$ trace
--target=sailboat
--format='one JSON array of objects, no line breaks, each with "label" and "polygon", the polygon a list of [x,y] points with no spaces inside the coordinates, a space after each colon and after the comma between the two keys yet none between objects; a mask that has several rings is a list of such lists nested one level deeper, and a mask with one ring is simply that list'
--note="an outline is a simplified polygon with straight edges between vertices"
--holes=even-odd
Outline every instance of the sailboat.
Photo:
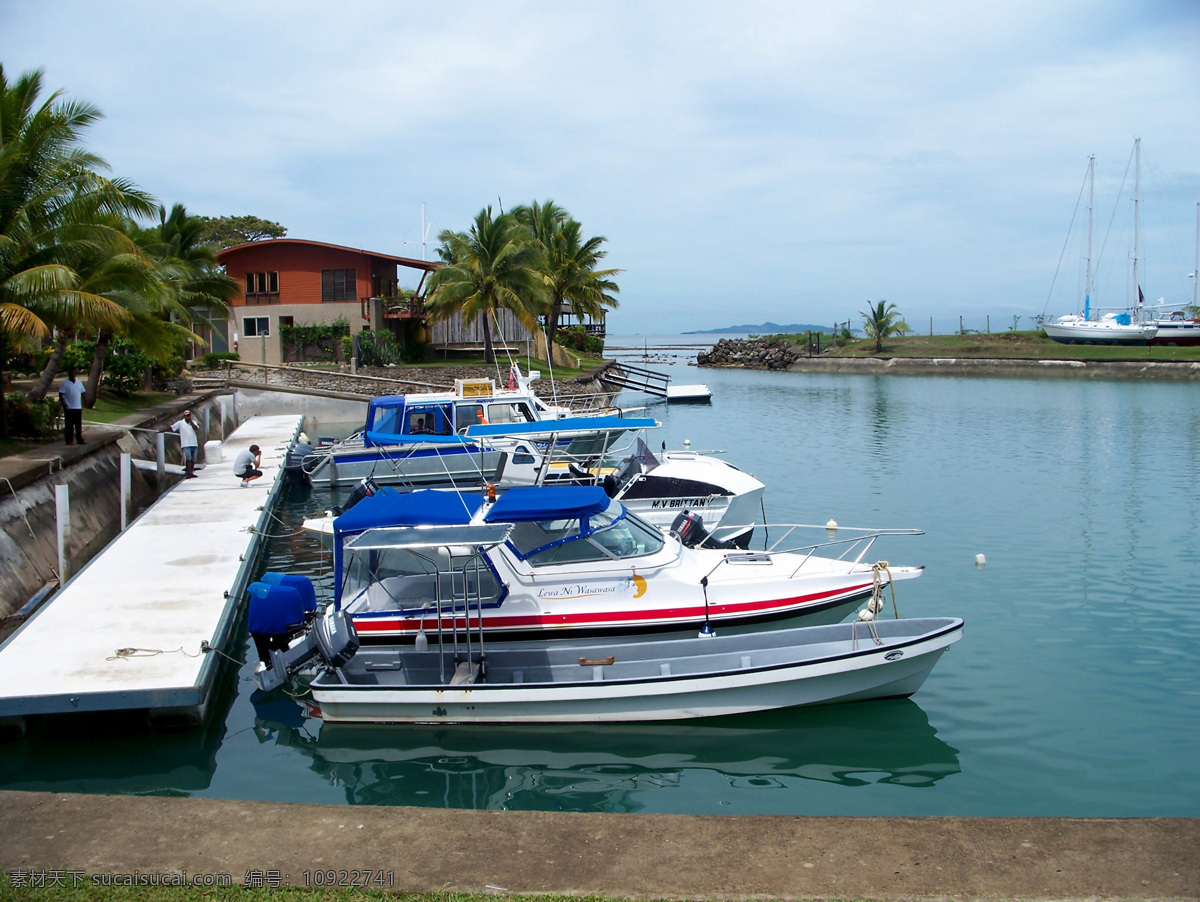
[{"label": "sailboat", "polygon": [[1200,202],[1197,206],[1196,255],[1191,276],[1193,280],[1193,297],[1191,307],[1178,310],[1164,316],[1157,317],[1154,321],[1158,331],[1150,344],[1159,345],[1200,345]]},{"label": "sailboat", "polygon": [[1044,323],[1042,327],[1050,339],[1063,343],[1134,345],[1146,345],[1157,335],[1158,327],[1153,320],[1143,320],[1141,313],[1144,299],[1139,280],[1139,258],[1138,254],[1140,219],[1140,137],[1135,142],[1135,180],[1133,282],[1137,291],[1137,302],[1133,312],[1106,312],[1093,320],[1090,309],[1092,286],[1091,247],[1094,194],[1094,154],[1089,159],[1088,175],[1089,185],[1088,218],[1088,252],[1086,272],[1084,310],[1082,314],[1071,314],[1058,318],[1054,323]]}]

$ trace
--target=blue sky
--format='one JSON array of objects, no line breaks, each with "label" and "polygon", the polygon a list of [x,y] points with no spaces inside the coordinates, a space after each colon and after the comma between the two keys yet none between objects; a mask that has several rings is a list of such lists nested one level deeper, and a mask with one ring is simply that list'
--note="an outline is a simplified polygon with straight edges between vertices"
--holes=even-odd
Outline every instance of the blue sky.
[{"label": "blue sky", "polygon": [[481,207],[553,199],[608,243],[608,265],[621,269],[621,307],[610,319],[610,332],[655,334],[744,323],[854,321],[870,300],[892,300],[918,331],[974,327],[1007,328],[1015,316],[1068,313],[1080,304],[1083,211],[1067,238],[1090,153],[1096,155],[1095,235],[1099,301],[1119,306],[1128,297],[1133,138],[1143,138],[1142,281],[1147,298],[1190,302],[1200,184],[1200,4],[1189,2],[717,2],[567,4],[542,2],[415,4],[399,2],[102,2],[5,0],[0,6],[1,61],[9,78],[42,67],[48,87],[94,103],[106,114],[87,141],[113,168],[165,201],[205,215],[252,214],[282,222],[294,236],[420,258],[422,202],[429,227],[429,256],[440,229],[465,229]]}]

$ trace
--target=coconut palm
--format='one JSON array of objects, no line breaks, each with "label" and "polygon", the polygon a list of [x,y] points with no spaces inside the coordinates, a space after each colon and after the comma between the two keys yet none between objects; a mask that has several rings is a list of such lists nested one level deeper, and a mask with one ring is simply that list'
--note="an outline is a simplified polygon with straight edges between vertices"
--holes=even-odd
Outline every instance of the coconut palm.
[{"label": "coconut palm", "polygon": [[[127,181],[100,177],[105,162],[79,146],[80,133],[101,115],[91,104],[65,101],[57,91],[41,104],[42,72],[29,72],[10,84],[0,64],[0,369],[6,361],[10,346],[44,338],[52,327],[89,327],[121,321],[127,315],[114,301],[82,287],[84,280],[75,267],[102,248],[128,247],[123,235],[112,226],[112,215],[146,215],[156,208],[151,198]],[[6,434],[5,412],[0,395],[0,437]]]},{"label": "coconut palm", "polygon": [[511,214],[494,215],[490,205],[477,215],[468,234],[445,230],[439,237],[443,247],[438,252],[447,265],[430,274],[426,306],[434,321],[459,313],[468,325],[481,316],[486,363],[495,363],[495,357],[489,321],[501,307],[512,311],[521,322],[531,329],[536,328],[538,312],[544,307],[546,294],[540,275],[541,251],[528,232]]},{"label": "coconut palm", "polygon": [[129,316],[114,328],[99,328],[83,403],[90,408],[94,405],[102,378],[104,361],[111,341],[117,334],[129,338],[144,352],[163,361],[183,343],[197,339],[189,327],[198,315],[227,313],[226,302],[237,295],[239,283],[221,272],[202,217],[189,215],[183,205],[176,203],[169,212],[160,208],[158,227],[141,230],[129,222],[125,227],[150,263],[153,273],[137,292],[124,291],[113,296]]},{"label": "coconut palm", "polygon": [[864,330],[867,337],[875,339],[874,349],[877,354],[883,350],[883,341],[889,337],[908,333],[910,329],[896,308],[895,304],[882,300],[873,306],[869,306],[867,311],[860,311],[864,324]]},{"label": "coconut palm", "polygon": [[602,235],[582,240],[582,226],[551,200],[541,204],[536,202],[515,208],[512,213],[528,228],[543,250],[543,279],[547,289],[546,330],[548,347],[553,345],[564,305],[576,316],[590,315],[596,316],[619,305],[615,295],[620,289],[612,279],[621,271],[616,269],[597,270],[596,265],[608,253],[600,247],[606,240]]}]

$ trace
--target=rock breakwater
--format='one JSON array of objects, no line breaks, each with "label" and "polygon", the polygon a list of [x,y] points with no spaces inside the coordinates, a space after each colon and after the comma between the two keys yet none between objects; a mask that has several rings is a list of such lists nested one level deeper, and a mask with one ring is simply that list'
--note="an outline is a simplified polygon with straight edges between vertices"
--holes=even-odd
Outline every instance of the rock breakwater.
[{"label": "rock breakwater", "polygon": [[718,367],[722,366],[777,370],[787,369],[804,356],[801,347],[785,343],[769,337],[754,339],[720,339],[710,350],[700,352],[697,356],[697,365]]}]

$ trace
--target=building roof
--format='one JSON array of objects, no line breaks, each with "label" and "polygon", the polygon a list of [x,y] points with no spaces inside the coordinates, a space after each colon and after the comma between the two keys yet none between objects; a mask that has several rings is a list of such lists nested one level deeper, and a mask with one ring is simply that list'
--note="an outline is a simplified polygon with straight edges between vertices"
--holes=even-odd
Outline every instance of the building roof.
[{"label": "building roof", "polygon": [[442,263],[434,261],[425,261],[362,249],[303,239],[291,238],[280,238],[250,242],[223,249],[217,252],[218,261],[224,262],[227,258],[247,249],[256,248],[276,247],[284,245],[295,245],[351,252],[392,262],[409,268],[418,269],[429,272],[442,267]]}]

